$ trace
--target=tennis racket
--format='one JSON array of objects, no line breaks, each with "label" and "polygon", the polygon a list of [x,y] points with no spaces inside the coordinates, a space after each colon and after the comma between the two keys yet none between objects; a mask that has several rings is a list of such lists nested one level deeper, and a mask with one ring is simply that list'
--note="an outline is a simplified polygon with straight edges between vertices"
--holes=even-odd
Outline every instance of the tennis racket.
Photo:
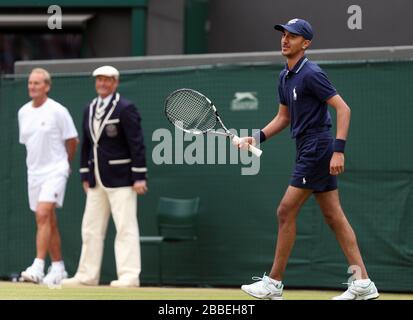
[{"label": "tennis racket", "polygon": [[[173,92],[166,98],[165,105],[165,113],[168,120],[179,129],[192,134],[211,134],[228,136],[234,144],[239,144],[241,140],[239,137],[229,131],[224,124],[218,114],[217,109],[211,101],[205,96],[199,92],[191,89],[179,89]],[[258,157],[262,155],[262,151],[248,143],[248,150]],[[218,123],[223,128],[225,132],[215,131],[214,129]]]}]

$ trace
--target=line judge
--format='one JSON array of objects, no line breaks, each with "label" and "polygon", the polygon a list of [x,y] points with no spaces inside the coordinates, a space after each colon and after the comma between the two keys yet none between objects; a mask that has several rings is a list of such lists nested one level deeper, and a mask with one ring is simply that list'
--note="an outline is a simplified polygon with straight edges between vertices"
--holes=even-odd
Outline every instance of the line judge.
[{"label": "line judge", "polygon": [[82,224],[82,249],[78,268],[74,277],[63,280],[62,285],[99,285],[105,235],[111,212],[116,227],[115,250],[116,266],[118,279],[109,284],[114,287],[135,287],[140,285],[141,260],[137,211],[137,195],[144,195],[147,191],[147,172],[145,156],[145,148],[141,124],[141,117],[134,104],[121,96],[117,91],[119,83],[119,71],[111,66],[103,66],[93,71],[97,96],[85,109],[83,120],[83,134],[81,152],[81,176],[84,190],[87,196],[85,209]]}]

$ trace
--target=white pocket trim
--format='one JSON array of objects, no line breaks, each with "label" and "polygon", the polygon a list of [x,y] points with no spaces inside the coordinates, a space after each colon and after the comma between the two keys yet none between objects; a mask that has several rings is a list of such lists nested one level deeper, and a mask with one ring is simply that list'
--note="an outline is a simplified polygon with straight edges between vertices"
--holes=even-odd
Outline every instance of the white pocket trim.
[{"label": "white pocket trim", "polygon": [[106,124],[113,124],[121,122],[120,121],[120,119],[118,118],[116,119],[111,119],[106,121]]},{"label": "white pocket trim", "polygon": [[125,159],[113,160],[109,160],[109,162],[107,162],[111,165],[124,164],[130,163],[132,161],[129,157],[129,159]]},{"label": "white pocket trim", "polygon": [[140,173],[144,173],[147,172],[147,168],[146,167],[140,168],[133,167],[131,168],[132,172]]}]

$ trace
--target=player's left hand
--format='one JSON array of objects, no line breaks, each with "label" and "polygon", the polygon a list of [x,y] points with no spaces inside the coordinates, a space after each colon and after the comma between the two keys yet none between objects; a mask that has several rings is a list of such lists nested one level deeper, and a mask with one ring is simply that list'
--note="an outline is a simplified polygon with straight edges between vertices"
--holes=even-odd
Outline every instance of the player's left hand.
[{"label": "player's left hand", "polygon": [[145,179],[140,181],[135,181],[134,185],[133,186],[134,191],[139,195],[144,195],[147,191],[148,190]]},{"label": "player's left hand", "polygon": [[330,174],[336,176],[344,172],[344,161],[345,163],[344,153],[338,152],[334,152],[330,162]]}]

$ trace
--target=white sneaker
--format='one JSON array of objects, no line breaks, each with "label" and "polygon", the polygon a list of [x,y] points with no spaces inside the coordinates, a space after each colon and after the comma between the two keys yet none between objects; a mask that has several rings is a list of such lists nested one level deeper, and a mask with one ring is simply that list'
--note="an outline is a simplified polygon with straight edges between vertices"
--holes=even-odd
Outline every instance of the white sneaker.
[{"label": "white sneaker", "polygon": [[261,299],[278,300],[282,300],[283,285],[281,281],[274,280],[264,274],[262,278],[258,277],[252,277],[252,280],[259,280],[253,284],[247,285],[241,285],[241,289],[248,294],[256,298]]},{"label": "white sneaker", "polygon": [[342,294],[333,298],[332,300],[368,300],[375,299],[379,297],[379,294],[374,282],[370,281],[370,283],[364,286],[358,284],[354,281],[349,284],[349,285],[348,289]]},{"label": "white sneaker", "polygon": [[121,288],[132,287],[139,287],[139,281],[137,280],[132,281],[130,280],[112,280],[110,284],[111,287]]},{"label": "white sneaker", "polygon": [[69,278],[61,280],[61,284],[64,286],[96,286],[99,284],[96,282],[85,282],[80,280],[74,276],[74,277]]},{"label": "white sneaker", "polygon": [[44,272],[36,267],[30,266],[25,271],[21,272],[21,277],[23,280],[24,281],[36,283],[41,283],[44,277]]},{"label": "white sneaker", "polygon": [[64,278],[65,280],[68,276],[67,271],[66,273],[65,269],[61,269],[49,267],[48,272],[48,274],[44,277],[43,282],[43,284],[48,285],[59,285]]}]

